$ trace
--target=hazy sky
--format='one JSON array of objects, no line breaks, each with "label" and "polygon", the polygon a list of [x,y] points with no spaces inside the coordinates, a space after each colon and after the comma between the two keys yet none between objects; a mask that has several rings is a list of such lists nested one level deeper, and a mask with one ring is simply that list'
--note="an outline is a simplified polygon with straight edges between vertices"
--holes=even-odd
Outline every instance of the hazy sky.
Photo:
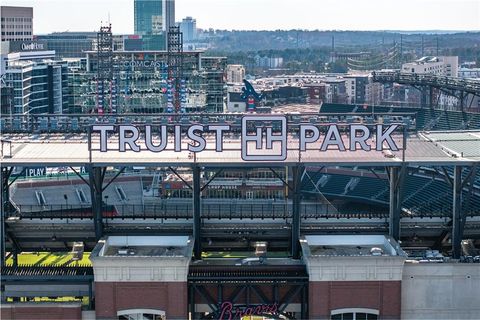
[{"label": "hazy sky", "polygon": [[[480,0],[176,0],[176,21],[186,16],[191,16],[197,19],[197,26],[201,28],[264,30],[289,29],[352,30],[480,30]],[[34,6],[34,34],[41,34],[57,31],[89,31],[98,30],[101,21],[108,21],[109,15],[114,33],[133,34],[133,0],[1,0],[1,5]]]}]

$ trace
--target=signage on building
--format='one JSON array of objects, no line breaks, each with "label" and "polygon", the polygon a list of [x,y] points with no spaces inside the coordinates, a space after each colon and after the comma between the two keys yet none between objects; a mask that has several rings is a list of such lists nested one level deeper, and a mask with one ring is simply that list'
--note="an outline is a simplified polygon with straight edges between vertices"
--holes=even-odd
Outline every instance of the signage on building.
[{"label": "signage on building", "polygon": [[46,42],[42,41],[10,41],[9,44],[9,50],[8,48],[9,53],[20,52],[37,51],[48,50],[48,47]]},{"label": "signage on building", "polygon": [[141,68],[166,68],[166,64],[164,61],[150,60],[134,60],[132,61],[125,61],[122,63],[123,67],[128,68],[128,67]]},{"label": "signage on building", "polygon": [[21,49],[24,51],[44,50],[44,45],[43,43],[31,42],[29,43],[22,43],[21,45]]},{"label": "signage on building", "polygon": [[[150,125],[137,126],[133,125],[93,125],[89,134],[99,135],[99,152],[117,151],[124,152],[130,151],[139,152],[147,151],[156,153],[166,151],[198,153],[208,149],[219,153],[224,152],[224,135],[233,131],[239,133],[240,139],[241,156],[244,161],[283,161],[287,159],[287,151],[292,150],[303,152],[313,150],[320,152],[331,150],[348,151],[353,152],[358,150],[367,151],[400,150],[393,135],[399,131],[401,124],[392,124],[388,125],[380,124],[369,125],[359,124],[297,124],[293,131],[287,129],[287,116],[279,115],[246,115],[242,117],[240,128],[225,124],[196,124],[184,126],[178,124],[154,126]],[[117,135],[118,140],[111,140],[112,135]],[[160,139],[159,143],[153,142],[158,135]],[[190,140],[188,144],[184,144],[184,138]]]},{"label": "signage on building", "polygon": [[[52,175],[63,175],[74,174],[73,170],[66,167],[25,167],[20,173],[24,172],[26,178],[35,177],[47,176]],[[81,174],[85,174],[87,173],[85,167],[76,167],[72,168],[74,169]]]},{"label": "signage on building", "polygon": [[234,305],[232,302],[227,301],[222,303],[220,310],[220,315],[219,319],[224,320],[244,319],[244,317],[249,317],[269,315],[274,315],[278,314],[278,307],[277,303],[272,304],[268,304],[245,306],[242,307]]}]

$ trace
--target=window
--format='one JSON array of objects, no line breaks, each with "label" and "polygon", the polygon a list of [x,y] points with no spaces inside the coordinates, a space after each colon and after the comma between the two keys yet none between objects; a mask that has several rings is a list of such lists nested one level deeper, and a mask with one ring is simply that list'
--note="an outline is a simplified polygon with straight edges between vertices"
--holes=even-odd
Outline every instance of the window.
[{"label": "window", "polygon": [[379,311],[374,309],[358,308],[347,308],[343,309],[337,309],[331,311],[331,319],[334,320],[377,320],[379,315]]},{"label": "window", "polygon": [[128,310],[122,310],[117,312],[117,316],[119,320],[147,320],[145,319],[152,320],[164,320],[166,319],[165,312],[160,310],[148,309],[130,309]]}]

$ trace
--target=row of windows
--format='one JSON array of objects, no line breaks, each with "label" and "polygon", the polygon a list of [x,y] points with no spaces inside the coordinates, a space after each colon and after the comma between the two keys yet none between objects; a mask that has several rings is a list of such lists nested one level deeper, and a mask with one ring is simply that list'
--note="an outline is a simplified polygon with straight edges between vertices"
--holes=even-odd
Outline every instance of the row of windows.
[{"label": "row of windows", "polygon": [[32,27],[32,25],[31,24],[19,25],[6,25],[2,24],[1,26],[2,28],[13,29],[15,28],[20,29],[31,29]]},{"label": "row of windows", "polygon": [[1,19],[2,22],[6,21],[9,22],[32,22],[32,18],[26,17],[25,17],[7,18],[3,17]]},{"label": "row of windows", "polygon": [[2,36],[9,35],[13,36],[14,35],[32,35],[32,32],[1,32]]},{"label": "row of windows", "polygon": [[[233,189],[212,189],[207,192],[206,198],[235,199],[284,199],[283,191],[279,190],[262,190],[250,191],[242,192],[241,190]],[[172,190],[165,190],[163,193],[163,197],[168,198],[190,198],[192,195],[191,190],[187,189],[174,189]]]},{"label": "row of windows", "polygon": [[7,41],[11,40],[20,41],[30,41],[33,39],[29,38],[18,38],[16,37],[11,39],[7,38],[2,38],[2,41]]}]

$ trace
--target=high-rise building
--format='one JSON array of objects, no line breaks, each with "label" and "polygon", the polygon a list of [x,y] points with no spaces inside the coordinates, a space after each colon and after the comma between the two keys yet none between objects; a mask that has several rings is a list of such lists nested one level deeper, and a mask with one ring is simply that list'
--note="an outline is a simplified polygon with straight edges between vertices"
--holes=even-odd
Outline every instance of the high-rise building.
[{"label": "high-rise building", "polygon": [[0,114],[5,115],[12,114],[13,112],[13,99],[14,95],[13,86],[11,85],[7,85],[5,81],[1,80],[0,81]]},{"label": "high-rise building", "polygon": [[227,57],[202,57],[201,61],[201,65],[203,70],[203,74],[206,84],[206,90],[207,96],[206,101],[207,105],[205,111],[208,112],[219,113],[224,112],[224,97],[226,96],[225,83],[225,72],[227,64]]},{"label": "high-rise building", "polygon": [[65,62],[43,59],[38,61],[30,60],[23,60],[19,58],[18,53],[9,55],[8,67],[6,71],[5,80],[6,86],[13,88],[13,104],[10,112],[14,114],[34,114],[51,113],[62,114],[68,107],[68,102],[66,98],[68,93],[67,63]]},{"label": "high-rise building", "polygon": [[243,65],[227,65],[226,71],[227,77],[227,82],[230,83],[242,83],[242,82],[245,77],[245,69]]},{"label": "high-rise building", "polygon": [[57,58],[77,58],[84,57],[85,55],[84,51],[92,50],[95,39],[96,41],[97,32],[55,32],[45,35],[40,35],[36,36],[36,40],[44,42],[49,50],[55,50]]},{"label": "high-rise building", "polygon": [[168,32],[169,28],[175,25],[175,4],[174,0],[134,0],[134,30],[135,34],[143,36],[143,39],[148,42],[150,37],[159,38],[158,36],[163,36],[161,42],[155,41],[153,42],[158,42],[160,47],[149,48],[149,50],[166,50],[166,39],[167,41],[166,33]]},{"label": "high-rise building", "polygon": [[191,17],[185,17],[179,24],[180,30],[183,34],[183,41],[186,42],[190,42],[196,40],[197,35],[196,24],[196,20]]},{"label": "high-rise building", "polygon": [[33,40],[33,7],[22,7],[4,6],[0,6],[1,28],[0,27],[1,35],[1,41],[18,41]]}]

